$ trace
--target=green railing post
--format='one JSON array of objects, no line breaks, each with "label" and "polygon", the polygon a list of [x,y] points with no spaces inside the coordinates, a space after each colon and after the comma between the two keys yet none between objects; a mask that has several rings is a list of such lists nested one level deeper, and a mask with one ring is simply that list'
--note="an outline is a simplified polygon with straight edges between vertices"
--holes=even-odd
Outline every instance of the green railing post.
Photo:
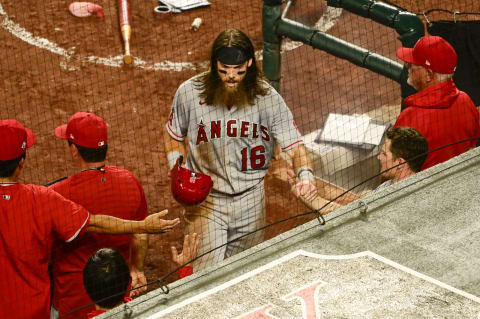
[{"label": "green railing post", "polygon": [[413,47],[416,42],[425,34],[423,22],[415,14],[404,11],[396,7],[379,1],[369,0],[327,0],[327,5],[333,7],[342,8],[358,15],[372,20],[381,24],[395,29],[399,35],[399,39],[404,47]]},{"label": "green railing post", "polygon": [[[424,23],[414,14],[409,12],[403,11],[398,8],[378,1],[370,0],[327,0],[327,5],[334,7],[340,7],[351,12],[389,27],[394,28],[399,35],[399,39],[404,47],[413,47],[418,40],[425,35]],[[401,85],[402,105],[403,110],[403,99],[412,94],[417,93],[414,88],[407,84],[408,72],[404,67],[398,81]]]},{"label": "green railing post", "polygon": [[[302,42],[315,48],[323,50],[337,57],[345,59],[355,64],[387,77],[401,84],[402,99],[416,92],[414,89],[406,83],[408,76],[407,70],[399,63],[377,54],[299,23],[284,17],[281,11],[282,0],[264,0],[263,13],[263,36],[264,40],[263,63],[263,72],[272,85],[278,90],[280,89],[281,69],[281,60],[280,53],[282,36],[287,36],[293,40]],[[404,47],[412,47],[424,34],[424,26],[422,21],[414,14],[402,10],[394,6],[372,0],[326,0],[329,6],[341,8],[384,25],[395,29],[399,35],[399,39]],[[295,2],[288,2],[287,7]]]},{"label": "green railing post", "polygon": [[281,58],[280,54],[281,48],[281,37],[276,34],[276,23],[281,19],[281,10],[282,0],[264,0],[262,15],[262,26],[264,46],[263,51],[263,73],[274,88],[278,91],[280,91],[281,70]]},{"label": "green railing post", "polygon": [[278,26],[277,33],[287,37],[295,41],[299,41],[318,49],[322,50],[339,58],[345,59],[355,64],[385,76],[395,81],[399,82],[401,77],[402,69],[402,65],[394,61],[380,55],[371,52],[365,49],[335,37],[311,28],[300,23],[285,18],[278,21]]}]

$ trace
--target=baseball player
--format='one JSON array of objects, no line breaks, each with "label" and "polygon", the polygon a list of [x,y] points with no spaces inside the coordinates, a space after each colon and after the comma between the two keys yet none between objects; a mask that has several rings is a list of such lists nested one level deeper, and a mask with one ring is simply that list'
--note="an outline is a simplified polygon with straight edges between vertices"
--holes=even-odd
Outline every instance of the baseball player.
[{"label": "baseball player", "polygon": [[[105,121],[93,113],[78,112],[71,117],[68,123],[55,128],[55,134],[58,138],[66,140],[73,160],[80,170],[77,174],[53,184],[51,188],[63,196],[86,208],[92,214],[103,212],[115,217],[133,220],[143,220],[148,214],[144,191],[137,178],[129,171],[118,167],[106,165],[107,145],[107,125]],[[85,264],[94,252],[103,247],[109,247],[117,249],[129,263],[133,287],[147,285],[143,267],[148,245],[148,234],[142,234],[118,236],[95,234],[83,234],[73,243],[55,243],[52,256],[54,285],[53,308],[62,316],[75,310],[73,317],[84,318],[94,307],[81,308],[92,302],[83,286],[83,271]],[[137,295],[147,287],[132,291],[132,296]]]},{"label": "baseball player", "polygon": [[209,71],[187,80],[177,90],[166,126],[165,145],[168,163],[171,169],[181,154],[186,158],[186,167],[197,172],[210,175],[213,181],[213,188],[204,202],[199,205],[185,207],[185,234],[196,232],[203,235],[200,255],[219,246],[226,245],[199,259],[194,265],[195,270],[211,265],[261,242],[263,238],[263,231],[259,230],[264,225],[265,207],[264,177],[268,170],[276,142],[292,157],[294,169],[298,181],[294,187],[301,196],[310,200],[316,196],[312,167],[291,112],[280,95],[263,79],[256,63],[252,42],[241,30],[229,29],[220,33],[212,45]]},{"label": "baseball player", "polygon": [[57,239],[72,243],[81,234],[93,232],[115,234],[140,233],[155,233],[169,231],[178,224],[179,220],[162,220],[168,211],[150,215],[144,221],[129,221],[104,215],[92,215],[84,208],[46,187],[19,183],[18,179],[26,161],[26,150],[37,142],[34,133],[15,120],[1,120],[0,125],[0,194],[0,292],[1,297],[0,308],[0,318],[22,319],[26,318],[45,319],[50,318],[50,283],[48,273],[48,263],[53,240]]}]

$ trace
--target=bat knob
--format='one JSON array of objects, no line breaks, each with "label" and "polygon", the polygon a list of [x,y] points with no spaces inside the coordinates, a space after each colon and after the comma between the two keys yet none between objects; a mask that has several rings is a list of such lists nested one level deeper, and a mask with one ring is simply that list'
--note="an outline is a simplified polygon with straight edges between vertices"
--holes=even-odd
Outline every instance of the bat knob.
[{"label": "bat knob", "polygon": [[133,60],[133,57],[130,55],[125,55],[124,58],[124,63],[127,64],[132,64]]}]

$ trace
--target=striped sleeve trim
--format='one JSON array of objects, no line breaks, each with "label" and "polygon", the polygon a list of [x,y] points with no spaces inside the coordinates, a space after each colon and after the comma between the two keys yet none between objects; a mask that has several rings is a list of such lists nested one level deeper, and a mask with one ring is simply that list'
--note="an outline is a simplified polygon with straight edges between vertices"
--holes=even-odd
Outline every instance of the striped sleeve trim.
[{"label": "striped sleeve trim", "polygon": [[86,225],[88,221],[89,223],[90,217],[90,213],[88,213],[87,217],[83,224],[82,225],[77,231],[74,235],[67,240],[66,241],[67,243],[70,242],[76,238],[84,228]]},{"label": "striped sleeve trim", "polygon": [[167,132],[169,133],[172,138],[178,141],[183,141],[185,140],[185,136],[181,136],[175,133],[170,127],[168,123],[167,122],[166,129],[167,127]]},{"label": "striped sleeve trim", "polygon": [[299,140],[285,147],[281,148],[282,151],[288,150],[289,149],[296,145],[296,144],[303,143],[303,140]]}]

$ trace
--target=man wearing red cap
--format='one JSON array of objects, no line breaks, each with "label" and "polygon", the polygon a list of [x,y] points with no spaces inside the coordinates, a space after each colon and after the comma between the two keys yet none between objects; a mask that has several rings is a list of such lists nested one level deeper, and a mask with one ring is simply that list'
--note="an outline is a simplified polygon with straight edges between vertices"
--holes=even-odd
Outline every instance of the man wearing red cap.
[{"label": "man wearing red cap", "polygon": [[[129,171],[118,167],[105,165],[107,150],[107,124],[103,119],[92,113],[78,112],[71,117],[68,123],[55,128],[55,134],[58,138],[67,140],[72,159],[80,170],[77,174],[53,184],[51,188],[65,197],[84,207],[93,214],[103,213],[120,218],[134,220],[143,220],[148,214],[144,191],[137,178]],[[146,285],[146,278],[144,274],[143,266],[148,244],[148,238],[146,234],[118,236],[94,234],[84,234],[72,243],[55,243],[52,256],[54,285],[53,307],[61,317],[92,302],[83,286],[83,269],[90,256],[100,248],[107,247],[118,249],[129,263],[132,280],[132,287],[136,287]],[[95,307],[91,306],[75,312],[72,317],[84,318]],[[132,297],[147,289],[143,287],[132,291]]]},{"label": "man wearing red cap", "polygon": [[178,219],[169,221],[161,219],[168,211],[150,215],[144,221],[129,221],[104,215],[91,215],[86,209],[43,186],[27,185],[18,182],[19,175],[25,164],[27,148],[32,147],[36,140],[34,133],[15,120],[1,120],[0,125],[0,281],[0,318],[21,319],[27,318],[46,319],[50,317],[50,283],[48,273],[48,261],[54,239],[69,242],[76,240],[81,234],[93,232],[115,234],[140,233],[155,233],[169,231],[179,223]]},{"label": "man wearing red cap", "polygon": [[[419,92],[404,99],[405,108],[401,113],[395,124],[395,127],[402,126],[410,127],[419,131],[427,139],[430,153],[421,169],[425,169],[454,157],[474,147],[480,134],[479,117],[478,111],[470,98],[465,92],[458,90],[452,78],[457,64],[457,56],[455,51],[449,43],[439,36],[425,36],[419,40],[413,48],[400,48],[397,52],[397,56],[405,62],[409,72],[407,82]],[[441,147],[445,147],[438,150],[434,150]]]}]

